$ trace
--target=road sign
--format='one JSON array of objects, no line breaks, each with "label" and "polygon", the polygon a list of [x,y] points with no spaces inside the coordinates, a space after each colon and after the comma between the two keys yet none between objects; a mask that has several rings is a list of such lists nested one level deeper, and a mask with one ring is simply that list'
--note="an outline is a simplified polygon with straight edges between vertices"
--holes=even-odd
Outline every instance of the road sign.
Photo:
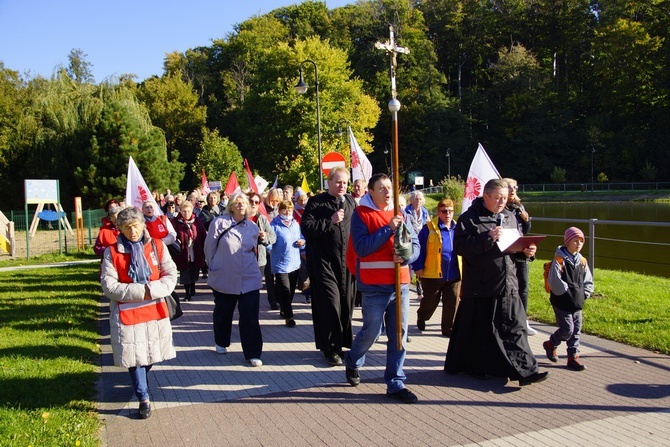
[{"label": "road sign", "polygon": [[328,177],[329,173],[332,168],[339,167],[346,167],[345,157],[341,154],[336,152],[328,152],[322,159],[321,164],[321,168],[325,176]]}]

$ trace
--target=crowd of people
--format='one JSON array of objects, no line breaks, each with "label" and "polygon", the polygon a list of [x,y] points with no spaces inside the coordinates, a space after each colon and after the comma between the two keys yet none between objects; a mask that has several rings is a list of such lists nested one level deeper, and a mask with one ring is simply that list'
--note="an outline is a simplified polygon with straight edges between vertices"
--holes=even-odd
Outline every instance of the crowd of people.
[{"label": "crowd of people", "polygon": [[[530,219],[517,194],[515,179],[493,179],[486,184],[482,195],[454,221],[455,203],[447,197],[439,201],[432,219],[421,191],[414,191],[396,213],[390,177],[377,173],[366,183],[359,180],[350,185],[349,170],[334,167],[329,173],[327,189],[315,195],[290,186],[270,189],[266,194],[236,192],[229,197],[220,191],[154,194],[139,210],[112,199],[108,203],[94,250],[102,258],[101,281],[103,292],[110,300],[110,325],[115,364],[128,368],[139,402],[139,417],[148,418],[151,414],[147,375],[153,364],[176,356],[164,297],[171,294],[179,307],[196,297],[196,282],[202,277],[214,294],[213,327],[214,352],[227,355],[231,342],[235,309],[239,313],[238,329],[244,358],[251,367],[262,366],[263,340],[259,317],[261,288],[265,287],[270,311],[278,311],[288,329],[296,326],[292,301],[299,290],[310,307],[316,347],[330,366],[344,365],[345,379],[352,387],[360,384],[366,353],[384,332],[387,340],[385,380],[387,396],[405,403],[417,403],[418,397],[406,388],[403,369],[408,338],[409,286],[415,282],[418,300],[417,327],[422,332],[442,301],[440,333],[450,339],[444,367],[447,373],[466,373],[481,379],[499,375],[526,385],[546,380],[548,372],[541,372],[527,340],[537,332],[527,323],[528,263],[534,259],[536,248],[533,244],[514,254],[499,249],[497,242],[508,228],[525,235],[530,230]],[[576,227],[566,230],[565,246],[559,247],[550,275],[551,297],[559,328],[543,346],[550,361],[557,361],[556,347],[565,341],[568,347],[568,368],[578,371],[585,369],[578,356],[583,302],[593,291],[592,277],[580,253],[585,235]],[[355,306],[361,306],[363,325],[354,338],[352,315]],[[177,282],[184,288],[182,297],[175,292]]]}]

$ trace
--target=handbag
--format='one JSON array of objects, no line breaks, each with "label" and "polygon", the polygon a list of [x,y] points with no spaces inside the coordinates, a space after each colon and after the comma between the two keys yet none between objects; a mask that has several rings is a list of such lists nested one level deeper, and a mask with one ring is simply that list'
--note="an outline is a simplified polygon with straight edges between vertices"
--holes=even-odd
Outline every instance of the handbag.
[{"label": "handbag", "polygon": [[168,314],[171,322],[172,321],[182,316],[183,312],[181,308],[179,298],[172,295],[167,295],[164,299],[168,309]]},{"label": "handbag", "polygon": [[394,245],[395,253],[399,256],[405,261],[408,261],[411,257],[413,252],[412,241],[412,233],[410,229],[406,223],[402,222],[400,226],[396,230],[394,236]]}]

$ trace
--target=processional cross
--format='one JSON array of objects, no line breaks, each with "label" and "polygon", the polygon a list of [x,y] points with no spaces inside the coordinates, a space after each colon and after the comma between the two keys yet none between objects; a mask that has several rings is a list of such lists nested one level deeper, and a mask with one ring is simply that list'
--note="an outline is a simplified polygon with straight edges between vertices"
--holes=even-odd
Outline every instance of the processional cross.
[{"label": "processional cross", "polygon": [[[394,213],[397,215],[402,215],[402,210],[400,209],[399,198],[400,193],[399,178],[398,133],[398,120],[397,113],[401,105],[397,99],[396,82],[397,53],[407,54],[411,53],[408,48],[397,46],[394,37],[394,28],[390,24],[389,29],[390,38],[386,43],[376,42],[374,47],[384,50],[390,57],[390,66],[391,88],[392,98],[388,106],[392,114],[392,174],[394,205]],[[400,351],[404,350],[403,339],[402,314],[402,300],[397,298],[401,296],[400,273],[400,263],[394,263],[395,267],[396,321],[396,348]]]},{"label": "processional cross", "polygon": [[405,47],[401,47],[396,45],[394,37],[394,30],[393,25],[389,25],[389,29],[390,39],[384,43],[378,42],[375,43],[375,48],[385,50],[390,57],[391,62],[390,71],[391,82],[392,98],[396,99],[397,95],[395,77],[397,62],[397,53],[405,54],[409,54],[410,50]]}]

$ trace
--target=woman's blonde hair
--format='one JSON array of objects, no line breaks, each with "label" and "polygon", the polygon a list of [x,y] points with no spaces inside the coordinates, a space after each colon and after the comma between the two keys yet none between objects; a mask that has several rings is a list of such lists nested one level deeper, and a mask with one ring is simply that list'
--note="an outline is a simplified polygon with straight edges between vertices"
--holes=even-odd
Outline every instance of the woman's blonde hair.
[{"label": "woman's blonde hair", "polygon": [[232,214],[231,210],[236,202],[241,201],[245,204],[244,215],[248,217],[251,213],[251,210],[248,197],[246,194],[239,192],[241,193],[236,193],[231,196],[226,207],[226,211],[225,211],[228,215]]}]

